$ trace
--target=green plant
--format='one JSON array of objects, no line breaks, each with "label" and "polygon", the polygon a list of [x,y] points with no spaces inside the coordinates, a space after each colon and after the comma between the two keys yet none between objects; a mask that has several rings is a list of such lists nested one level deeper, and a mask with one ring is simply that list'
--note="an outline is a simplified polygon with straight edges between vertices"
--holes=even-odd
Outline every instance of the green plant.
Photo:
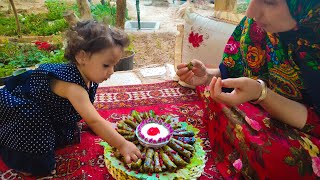
[{"label": "green plant", "polygon": [[62,50],[55,50],[51,52],[49,56],[41,59],[40,64],[49,63],[63,63],[67,62],[67,58],[66,60],[64,56],[64,51]]},{"label": "green plant", "polygon": [[65,1],[61,0],[46,0],[45,3],[45,5],[48,10],[47,19],[50,21],[59,19],[63,19],[63,14],[68,8],[68,7]]},{"label": "green plant", "polygon": [[[116,21],[116,6],[110,4],[112,3],[108,2],[105,2],[104,4],[98,3],[100,4],[95,4],[91,3],[90,6],[91,12],[94,19],[100,22],[104,21],[104,19],[106,16],[109,21],[110,25],[114,26]],[[78,17],[80,14],[77,6],[76,4],[72,6],[72,9]],[[125,16],[126,20],[129,20],[130,18],[128,14],[128,10],[126,10],[126,12]]]},{"label": "green plant", "polygon": [[130,40],[130,42],[129,46],[124,50],[129,51],[135,52],[135,48],[133,43],[135,39],[135,36],[133,35],[128,35]]},{"label": "green plant", "polygon": [[1,35],[12,36],[12,35],[16,35],[17,31],[16,33],[16,26],[14,17],[10,16],[12,17],[7,17],[3,14],[0,14],[0,26],[1,32],[0,30]]},{"label": "green plant", "polygon": [[29,67],[34,65],[40,62],[40,60],[46,57],[50,56],[50,53],[47,51],[40,50],[35,46],[31,44],[21,44],[9,42],[5,44],[0,48],[1,53],[0,54],[0,63],[5,64],[3,65],[8,65],[12,66],[16,68]]},{"label": "green plant", "polygon": [[238,14],[242,13],[245,13],[248,7],[249,3],[250,2],[245,2],[243,3],[237,4],[236,13],[240,13]]},{"label": "green plant", "polygon": [[99,4],[95,5],[91,5],[90,7],[92,15],[94,19],[101,22],[101,20],[102,22],[104,17],[109,17],[110,19],[110,23],[111,25],[115,25],[116,7],[109,4],[111,3],[108,2],[104,4],[106,5]]},{"label": "green plant", "polygon": [[[63,19],[63,12],[69,7],[66,3],[66,1],[60,0],[46,0],[45,4],[48,10],[48,13],[30,14],[18,14],[19,20],[21,23],[21,30],[22,34],[27,35],[49,35],[56,34],[68,28],[67,22]],[[1,30],[0,35],[12,36],[17,35],[17,30],[14,17],[10,16],[6,17],[4,14],[0,14],[0,28]]]},{"label": "green plant", "polygon": [[0,63],[0,77],[4,77],[9,76],[14,72],[15,68],[14,66],[10,65],[6,65],[2,63]]}]

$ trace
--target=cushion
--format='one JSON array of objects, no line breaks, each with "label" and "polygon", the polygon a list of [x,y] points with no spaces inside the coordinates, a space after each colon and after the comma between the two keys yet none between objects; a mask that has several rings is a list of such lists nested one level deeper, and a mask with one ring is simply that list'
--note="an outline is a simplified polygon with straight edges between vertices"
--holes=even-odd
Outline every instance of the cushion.
[{"label": "cushion", "polygon": [[237,25],[230,24],[205,17],[190,10],[186,10],[182,48],[182,62],[187,63],[193,59],[197,59],[201,61],[206,65],[210,67],[218,67],[221,61],[225,45]]}]

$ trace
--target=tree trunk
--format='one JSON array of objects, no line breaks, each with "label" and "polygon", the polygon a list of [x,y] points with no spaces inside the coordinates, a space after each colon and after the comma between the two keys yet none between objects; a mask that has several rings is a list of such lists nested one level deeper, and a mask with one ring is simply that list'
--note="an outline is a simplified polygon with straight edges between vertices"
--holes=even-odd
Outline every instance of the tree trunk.
[{"label": "tree trunk", "polygon": [[81,20],[86,20],[93,19],[92,15],[91,14],[90,6],[88,0],[77,0],[77,4],[80,12],[80,16]]},{"label": "tree trunk", "polygon": [[116,27],[119,28],[124,29],[125,21],[126,5],[126,0],[117,0],[116,3],[117,8],[115,9],[117,10],[116,13]]},{"label": "tree trunk", "polygon": [[75,26],[79,20],[79,19],[76,15],[72,10],[70,10],[63,13],[63,15],[65,20],[66,20],[70,27],[71,26]]},{"label": "tree trunk", "polygon": [[215,5],[214,10],[217,11],[233,11],[235,9],[237,2],[237,0],[216,0],[214,1]]},{"label": "tree trunk", "polygon": [[12,7],[15,17],[15,19],[17,27],[17,31],[18,37],[21,37],[21,29],[17,13],[13,0],[9,0],[10,3]]}]

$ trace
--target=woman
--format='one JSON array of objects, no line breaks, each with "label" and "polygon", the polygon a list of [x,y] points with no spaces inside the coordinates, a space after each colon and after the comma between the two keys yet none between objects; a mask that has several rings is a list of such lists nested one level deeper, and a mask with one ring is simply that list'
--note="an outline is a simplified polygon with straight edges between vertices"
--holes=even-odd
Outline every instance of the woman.
[{"label": "woman", "polygon": [[[193,67],[183,64],[178,65],[177,74],[183,82],[193,85],[209,85],[204,93],[207,113],[209,119],[208,126],[210,139],[213,147],[213,153],[217,163],[217,167],[225,178],[238,178],[242,176],[249,179],[295,179],[299,178],[312,179],[320,176],[320,44],[320,0],[251,0],[245,17],[237,27],[226,45],[224,56],[219,69],[208,69],[198,60],[192,60]],[[197,89],[201,92],[204,88],[199,86]]]}]

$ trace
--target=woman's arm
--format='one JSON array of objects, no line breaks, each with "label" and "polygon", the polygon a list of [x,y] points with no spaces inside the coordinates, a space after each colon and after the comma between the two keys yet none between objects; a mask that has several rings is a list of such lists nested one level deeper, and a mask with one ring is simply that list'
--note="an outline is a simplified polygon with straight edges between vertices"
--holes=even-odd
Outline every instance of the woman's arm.
[{"label": "woman's arm", "polygon": [[207,80],[205,84],[205,85],[209,85],[212,80],[213,77],[221,77],[221,73],[219,68],[207,68],[206,70],[207,74],[206,72],[207,76]]},{"label": "woman's arm", "polygon": [[268,88],[266,98],[260,102],[260,104],[271,116],[272,117],[294,127],[301,129],[305,126],[307,119],[308,111],[306,106],[302,104],[292,100],[286,98],[276,93],[269,89]]},{"label": "woman's arm", "polygon": [[[217,101],[231,106],[235,106],[246,102],[258,99],[262,92],[263,87],[260,83],[255,80],[246,77],[236,78],[222,79],[213,77],[210,86],[209,84],[211,98]],[[274,118],[285,123],[294,127],[302,129],[306,123],[307,119],[307,109],[304,105],[286,98],[276,93],[269,89],[267,89],[267,95],[264,100],[260,101],[260,105]],[[222,92],[222,87],[235,89],[230,93],[226,93]]]}]

